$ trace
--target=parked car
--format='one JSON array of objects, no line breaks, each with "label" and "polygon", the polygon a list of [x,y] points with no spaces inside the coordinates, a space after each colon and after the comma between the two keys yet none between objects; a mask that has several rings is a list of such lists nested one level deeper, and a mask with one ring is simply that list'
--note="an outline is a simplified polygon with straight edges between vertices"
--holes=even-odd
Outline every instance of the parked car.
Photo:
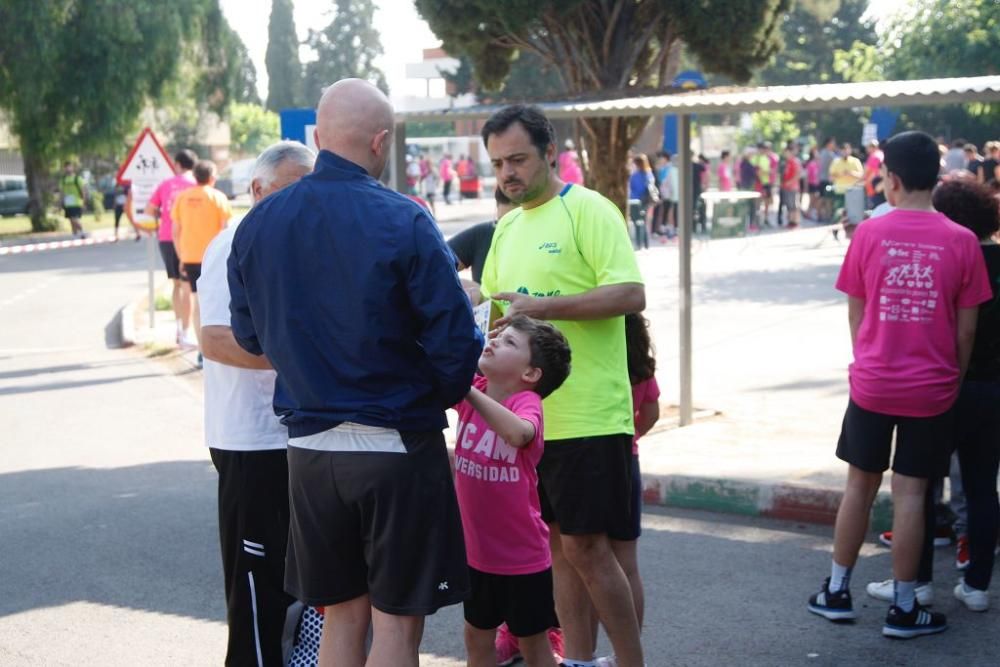
[{"label": "parked car", "polygon": [[232,199],[249,193],[253,170],[256,159],[247,159],[234,162],[222,171],[216,182],[215,187],[224,193],[228,198]]},{"label": "parked car", "polygon": [[25,176],[12,176],[0,175],[0,215],[9,216],[28,213],[29,201]]}]

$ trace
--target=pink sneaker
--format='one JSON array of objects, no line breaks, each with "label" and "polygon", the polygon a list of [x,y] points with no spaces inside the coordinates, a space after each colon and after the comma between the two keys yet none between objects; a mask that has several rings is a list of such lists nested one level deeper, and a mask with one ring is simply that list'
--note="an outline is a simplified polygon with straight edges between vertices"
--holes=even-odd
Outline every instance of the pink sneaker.
[{"label": "pink sneaker", "polygon": [[548,639],[553,652],[554,657],[557,663],[561,663],[565,654],[563,638],[562,632],[560,628],[550,628],[548,631]]},{"label": "pink sneaker", "polygon": [[517,639],[509,630],[508,626],[505,623],[498,627],[495,641],[496,661],[498,667],[506,667],[522,657]]}]

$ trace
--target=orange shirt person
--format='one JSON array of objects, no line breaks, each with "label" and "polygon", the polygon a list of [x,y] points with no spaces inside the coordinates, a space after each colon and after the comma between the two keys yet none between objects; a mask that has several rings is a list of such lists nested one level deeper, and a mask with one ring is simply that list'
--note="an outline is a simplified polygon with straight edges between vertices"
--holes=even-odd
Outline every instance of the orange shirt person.
[{"label": "orange shirt person", "polygon": [[231,215],[231,207],[226,195],[213,187],[217,167],[210,161],[198,161],[193,171],[197,185],[180,192],[175,198],[170,212],[173,223],[173,238],[180,264],[181,274],[190,284],[193,302],[194,329],[198,336],[200,348],[200,324],[198,320],[197,281],[201,274],[201,263],[206,249],[214,237],[224,229]]}]

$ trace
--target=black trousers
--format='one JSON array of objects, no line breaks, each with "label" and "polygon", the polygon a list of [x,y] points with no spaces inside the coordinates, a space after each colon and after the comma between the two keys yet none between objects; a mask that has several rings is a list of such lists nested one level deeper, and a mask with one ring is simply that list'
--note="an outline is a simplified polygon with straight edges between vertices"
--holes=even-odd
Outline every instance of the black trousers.
[{"label": "black trousers", "polygon": [[281,666],[283,662],[281,643],[288,609],[295,600],[284,592],[284,568],[289,520],[287,456],[285,449],[245,452],[210,448],[211,458],[219,474],[218,495],[219,529],[225,584],[229,635],[226,662],[227,666]]}]

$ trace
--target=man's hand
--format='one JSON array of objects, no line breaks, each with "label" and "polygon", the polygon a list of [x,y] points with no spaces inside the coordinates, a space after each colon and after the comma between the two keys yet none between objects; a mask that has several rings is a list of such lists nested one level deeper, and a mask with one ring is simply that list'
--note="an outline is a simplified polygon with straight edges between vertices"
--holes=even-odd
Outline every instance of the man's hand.
[{"label": "man's hand", "polygon": [[512,317],[518,314],[522,314],[537,319],[548,319],[546,309],[547,301],[545,297],[534,297],[526,294],[501,292],[491,296],[492,301],[504,301],[510,303],[504,315],[495,321],[495,330],[500,330],[509,323]]}]

